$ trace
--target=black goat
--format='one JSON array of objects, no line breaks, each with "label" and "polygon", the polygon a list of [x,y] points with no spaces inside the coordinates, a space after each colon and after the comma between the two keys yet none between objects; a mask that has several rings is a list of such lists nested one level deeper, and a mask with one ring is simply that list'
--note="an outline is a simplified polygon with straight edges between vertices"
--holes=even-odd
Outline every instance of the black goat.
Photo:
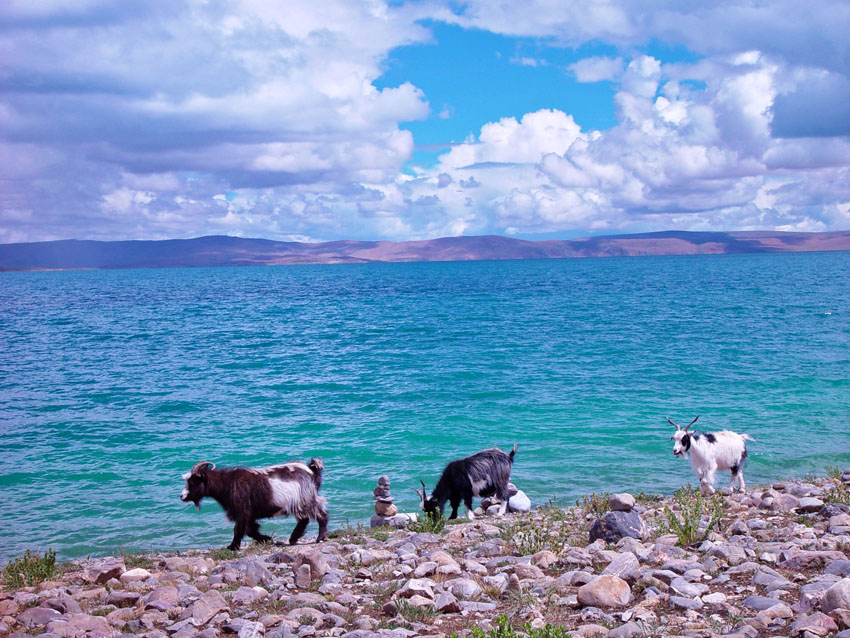
[{"label": "black goat", "polygon": [[457,510],[462,500],[468,511],[468,517],[473,520],[472,503],[473,497],[483,497],[496,495],[502,501],[499,516],[503,516],[506,510],[509,497],[508,487],[514,457],[518,448],[516,443],[509,455],[496,447],[482,451],[463,459],[451,461],[446,467],[432,493],[428,497],[425,483],[421,481],[423,491],[415,490],[421,499],[420,507],[427,515],[438,511],[442,517],[445,504],[448,500],[453,508],[449,519],[457,519]]},{"label": "black goat", "polygon": [[320,459],[312,458],[308,464],[294,462],[263,468],[233,468],[216,470],[214,464],[206,461],[198,463],[187,473],[183,475],[186,485],[181,495],[182,502],[193,502],[199,510],[201,500],[205,497],[212,497],[222,506],[229,520],[235,523],[233,540],[227,549],[237,551],[245,534],[259,542],[268,542],[272,538],[259,532],[258,519],[290,514],[296,517],[297,523],[289,539],[290,544],[295,544],[304,533],[310,519],[315,519],[319,525],[318,542],[326,541],[328,521],[326,500],[317,494],[321,485],[323,465]]}]

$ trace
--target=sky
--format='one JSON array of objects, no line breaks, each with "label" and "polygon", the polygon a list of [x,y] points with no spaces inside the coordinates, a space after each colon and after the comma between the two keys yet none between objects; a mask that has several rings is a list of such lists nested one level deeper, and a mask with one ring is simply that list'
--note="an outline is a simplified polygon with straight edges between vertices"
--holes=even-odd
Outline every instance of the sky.
[{"label": "sky", "polygon": [[742,230],[825,231],[850,229],[850,0],[750,0],[697,2],[690,0],[450,0],[444,1],[268,0],[6,0],[0,4],[0,243],[70,239],[159,239],[220,234],[296,241],[425,239],[446,236],[494,234],[536,239],[669,230]]}]

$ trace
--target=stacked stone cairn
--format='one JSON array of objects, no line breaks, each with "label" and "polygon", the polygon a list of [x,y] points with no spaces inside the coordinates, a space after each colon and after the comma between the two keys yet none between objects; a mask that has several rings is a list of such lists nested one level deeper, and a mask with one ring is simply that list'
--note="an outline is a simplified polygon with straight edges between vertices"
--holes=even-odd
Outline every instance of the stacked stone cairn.
[{"label": "stacked stone cairn", "polygon": [[373,497],[375,501],[375,514],[370,518],[370,527],[382,527],[386,526],[399,527],[403,527],[412,520],[415,520],[415,514],[412,519],[410,514],[399,514],[398,509],[390,492],[390,480],[388,476],[384,475],[378,479],[376,488],[373,491]]}]

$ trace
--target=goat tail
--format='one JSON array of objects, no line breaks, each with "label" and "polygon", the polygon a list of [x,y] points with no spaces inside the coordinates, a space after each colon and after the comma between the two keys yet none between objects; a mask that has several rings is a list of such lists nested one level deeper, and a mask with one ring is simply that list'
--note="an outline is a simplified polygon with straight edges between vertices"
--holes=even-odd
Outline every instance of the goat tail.
[{"label": "goat tail", "polygon": [[518,444],[515,443],[512,450],[509,454],[509,459],[510,457],[511,462],[513,462],[514,457],[518,449]]},{"label": "goat tail", "polygon": [[744,440],[748,440],[754,442],[756,442],[756,440],[749,435],[747,434],[742,434],[741,436]]},{"label": "goat tail", "polygon": [[311,470],[313,475],[313,480],[317,490],[320,488],[322,481],[322,474],[324,467],[322,460],[316,457],[310,459],[308,466]]}]

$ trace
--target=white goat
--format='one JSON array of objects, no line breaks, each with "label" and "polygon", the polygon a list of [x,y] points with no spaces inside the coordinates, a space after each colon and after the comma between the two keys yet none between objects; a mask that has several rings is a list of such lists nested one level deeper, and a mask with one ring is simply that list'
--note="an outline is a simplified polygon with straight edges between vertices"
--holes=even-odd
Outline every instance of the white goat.
[{"label": "white goat", "polygon": [[691,467],[700,480],[700,490],[703,494],[716,492],[713,487],[716,470],[730,470],[731,474],[730,488],[734,489],[736,480],[741,491],[746,490],[743,474],[743,465],[747,455],[746,440],[755,441],[751,436],[726,430],[712,433],[689,433],[688,429],[698,420],[699,415],[683,428],[667,417],[667,421],[678,429],[671,438],[674,442],[673,454],[682,458],[688,458],[689,453]]}]

